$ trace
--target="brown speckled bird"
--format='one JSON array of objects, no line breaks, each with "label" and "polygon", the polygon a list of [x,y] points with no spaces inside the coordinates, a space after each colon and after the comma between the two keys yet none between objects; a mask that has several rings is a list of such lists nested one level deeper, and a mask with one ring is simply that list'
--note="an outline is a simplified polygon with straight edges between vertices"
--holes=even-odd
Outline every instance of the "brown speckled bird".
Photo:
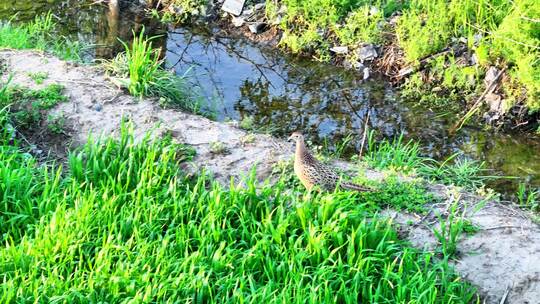
[{"label": "brown speckled bird", "polygon": [[340,176],[335,171],[318,161],[308,150],[305,145],[304,136],[298,132],[294,132],[289,138],[288,140],[294,140],[296,143],[294,166],[294,171],[304,186],[310,191],[315,186],[317,186],[324,190],[333,191],[339,183],[340,188],[345,190],[364,191],[372,191],[371,189],[356,184],[340,181]]}]

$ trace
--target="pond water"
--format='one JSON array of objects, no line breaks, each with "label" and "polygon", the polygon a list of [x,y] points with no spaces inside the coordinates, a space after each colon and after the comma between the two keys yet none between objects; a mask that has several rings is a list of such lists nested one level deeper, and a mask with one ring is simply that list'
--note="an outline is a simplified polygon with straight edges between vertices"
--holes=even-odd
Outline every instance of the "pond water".
[{"label": "pond water", "polygon": [[272,49],[268,49],[240,39],[227,38],[217,29],[201,27],[195,28],[167,28],[155,20],[148,18],[144,10],[121,3],[117,5],[95,4],[85,1],[67,0],[13,1],[0,0],[0,19],[7,19],[15,15],[17,20],[27,20],[38,14],[51,10],[57,16],[62,34],[71,36],[94,46],[88,50],[87,58],[109,58],[122,49],[116,38],[129,41],[132,30],[139,31],[144,27],[150,35],[163,35],[155,43],[162,47],[167,66],[186,78],[204,97],[205,107],[215,113],[219,120],[252,118],[255,126],[263,126],[278,136],[283,136],[295,130],[303,130],[314,143],[326,144],[332,147],[349,135],[353,136],[348,152],[353,153],[358,149],[366,118],[369,112],[368,126],[382,137],[391,138],[402,133],[408,138],[420,142],[424,155],[441,160],[457,152],[466,157],[485,162],[487,167],[494,170],[490,174],[520,177],[517,179],[499,179],[491,185],[500,191],[508,193],[515,191],[518,182],[525,182],[535,187],[540,187],[540,138],[523,134],[496,134],[478,127],[465,127],[453,136],[448,132],[457,118],[454,114],[433,112],[429,109],[401,100],[396,90],[376,76],[364,82],[359,74],[334,66],[296,58]]}]

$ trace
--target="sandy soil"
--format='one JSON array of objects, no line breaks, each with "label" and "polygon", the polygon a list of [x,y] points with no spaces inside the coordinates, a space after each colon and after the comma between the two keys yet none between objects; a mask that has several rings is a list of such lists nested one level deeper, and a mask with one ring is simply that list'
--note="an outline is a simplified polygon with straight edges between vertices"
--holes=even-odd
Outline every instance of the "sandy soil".
[{"label": "sandy soil", "polygon": [[[69,124],[71,143],[61,142],[62,147],[84,143],[90,134],[99,135],[117,134],[123,117],[127,117],[134,123],[136,135],[140,136],[153,129],[156,136],[167,132],[180,142],[191,145],[198,151],[191,170],[208,169],[220,182],[229,183],[231,176],[236,178],[246,176],[253,166],[257,165],[258,178],[263,179],[268,176],[277,161],[291,159],[292,147],[283,141],[264,135],[248,136],[248,133],[230,124],[215,122],[199,116],[161,108],[150,100],[139,100],[125,94],[108,81],[101,70],[96,67],[74,65],[37,52],[2,50],[0,58],[13,75],[13,83],[32,88],[42,87],[52,83],[59,83],[65,86],[69,102],[58,105],[52,112],[63,113]],[[507,294],[506,303],[519,303],[540,304],[540,226],[532,222],[526,212],[492,201],[485,201],[479,196],[461,192],[453,187],[432,184],[432,191],[442,197],[443,201],[434,206],[427,216],[399,213],[389,210],[388,215],[401,225],[404,233],[415,246],[432,250],[436,244],[436,240],[431,231],[436,223],[436,212],[444,213],[458,196],[469,219],[481,228],[475,235],[464,237],[459,244],[460,257],[453,263],[462,276],[477,286],[486,303],[499,303]],[[42,85],[37,85],[28,75],[36,72],[47,72],[49,76]],[[209,143],[221,141],[227,149],[226,153],[213,153]],[[54,148],[55,153],[62,153],[58,143],[44,141],[40,149]],[[383,173],[367,170],[365,174],[368,178],[377,179],[385,178]],[[346,167],[351,165],[341,163]]]}]

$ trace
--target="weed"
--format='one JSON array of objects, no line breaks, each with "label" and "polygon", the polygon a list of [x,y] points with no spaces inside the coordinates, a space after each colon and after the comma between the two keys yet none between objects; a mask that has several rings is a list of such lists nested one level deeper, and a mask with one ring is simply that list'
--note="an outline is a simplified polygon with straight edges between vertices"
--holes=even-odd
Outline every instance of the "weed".
[{"label": "weed", "polygon": [[489,176],[484,174],[486,171],[484,163],[465,158],[458,158],[461,153],[456,153],[447,158],[444,162],[440,163],[432,160],[426,160],[419,170],[419,174],[430,179],[438,181],[447,184],[451,184],[464,187],[471,189],[476,189],[482,187],[488,180],[496,178],[496,176]]},{"label": "weed", "polygon": [[242,118],[239,125],[240,127],[241,128],[245,130],[251,131],[255,130],[255,120],[253,116],[246,116]]},{"label": "weed", "polygon": [[528,189],[526,185],[520,182],[516,195],[518,204],[523,208],[535,211],[540,211],[540,190]]},{"label": "weed", "polygon": [[392,168],[399,171],[406,172],[410,172],[414,169],[419,167],[425,160],[419,154],[419,144],[412,141],[404,142],[403,134],[391,141],[385,140],[377,144],[374,131],[371,131],[368,136],[368,147],[365,159],[372,167],[380,169],[387,168]]},{"label": "weed", "polygon": [[164,0],[162,2],[163,6],[168,8],[168,10],[164,10],[160,12],[153,10],[152,13],[153,16],[159,19],[163,22],[184,22],[188,20],[192,17],[202,15],[200,16],[205,16],[208,0]]},{"label": "weed", "polygon": [[35,17],[34,21],[27,24],[19,25],[15,25],[10,22],[0,22],[0,47],[18,49],[35,49],[44,51],[48,51],[61,58],[66,60],[81,61],[81,54],[83,47],[79,42],[75,42],[54,34],[56,24],[53,19],[53,14],[49,13]]},{"label": "weed", "polygon": [[47,72],[37,72],[33,73],[28,73],[28,76],[35,81],[35,83],[39,85],[43,83],[45,79],[47,79],[49,75],[48,74]]},{"label": "weed", "polygon": [[0,249],[0,300],[7,303],[20,301],[49,302],[58,299],[68,302],[101,302],[138,301],[166,303],[172,299],[184,299],[189,302],[226,303],[256,301],[279,303],[300,299],[316,303],[330,302],[351,303],[404,303],[414,301],[425,303],[469,303],[476,298],[473,287],[459,278],[444,260],[436,260],[432,254],[419,252],[397,238],[397,233],[387,221],[375,217],[370,204],[360,202],[354,193],[344,192],[317,194],[308,199],[289,192],[284,184],[257,185],[253,178],[245,181],[246,187],[234,185],[225,188],[202,175],[193,181],[185,180],[178,166],[178,147],[167,141],[151,141],[149,135],[137,143],[125,125],[119,139],[90,140],[86,145],[70,155],[66,171],[37,165],[31,157],[27,158],[14,147],[0,152],[0,171],[1,176],[10,176],[0,189],[3,245]]},{"label": "weed", "polygon": [[25,129],[28,129],[37,124],[44,119],[44,112],[56,106],[58,103],[68,101],[67,97],[63,95],[64,88],[62,85],[52,84],[40,90],[31,90],[19,87],[10,87],[5,83],[3,87],[0,91],[0,107],[10,106],[9,111],[11,114],[13,124],[18,127]]},{"label": "weed", "polygon": [[118,54],[113,60],[108,61],[104,61],[103,65],[107,72],[121,78],[121,82],[128,90],[132,95],[140,97],[147,96],[159,97],[160,103],[165,106],[170,106],[177,107],[194,112],[199,112],[199,105],[193,93],[194,89],[188,89],[183,77],[176,76],[175,74],[162,68],[162,60],[159,58],[160,54],[160,49],[154,49],[152,45],[152,40],[158,37],[146,38],[142,29],[139,35],[133,33],[134,37],[131,46],[124,42],[125,53]]},{"label": "weed", "polygon": [[218,154],[224,154],[228,152],[228,149],[224,143],[219,141],[213,141],[215,142],[210,142],[209,147],[211,153]]},{"label": "weed", "polygon": [[240,141],[242,145],[250,144],[255,142],[256,138],[256,136],[252,133],[248,133],[240,138]]},{"label": "weed", "polygon": [[63,113],[58,115],[49,114],[47,118],[47,126],[48,130],[54,134],[65,134],[65,127],[66,119]]},{"label": "weed", "polygon": [[388,206],[398,210],[406,210],[410,212],[424,213],[426,211],[425,207],[428,203],[432,203],[436,201],[436,198],[426,190],[425,186],[420,182],[401,182],[396,176],[391,176],[379,185],[377,185],[377,191],[370,193],[365,193],[361,194],[362,198],[369,203],[379,207]]},{"label": "weed", "polygon": [[460,216],[459,212],[458,203],[456,200],[450,207],[449,213],[447,218],[443,218],[439,213],[438,217],[440,226],[433,229],[433,233],[438,240],[442,247],[441,252],[446,258],[454,257],[457,252],[457,246],[459,239],[463,232],[468,232],[477,230],[477,228],[469,221],[464,218],[464,212]]},{"label": "weed", "polygon": [[161,64],[159,49],[153,49],[151,40],[156,38],[145,39],[143,30],[138,36],[133,33],[134,37],[130,48],[126,42],[122,42],[125,48],[125,58],[127,62],[129,81],[127,88],[132,95],[141,97],[150,95],[151,88],[160,68]]}]

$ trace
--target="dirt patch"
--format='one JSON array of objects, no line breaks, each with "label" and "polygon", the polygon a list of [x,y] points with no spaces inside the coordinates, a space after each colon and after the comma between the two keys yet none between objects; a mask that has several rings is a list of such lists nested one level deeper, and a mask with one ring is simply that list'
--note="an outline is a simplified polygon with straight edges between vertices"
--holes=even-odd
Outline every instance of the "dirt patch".
[{"label": "dirt patch", "polygon": [[[90,135],[113,135],[118,133],[123,118],[129,118],[133,124],[135,134],[140,137],[150,130],[154,130],[155,137],[168,132],[178,141],[193,146],[197,152],[193,170],[207,169],[221,182],[228,185],[231,177],[238,178],[248,175],[253,166],[257,165],[258,178],[263,179],[268,176],[277,161],[291,159],[292,147],[283,141],[261,134],[251,135],[231,124],[217,122],[198,116],[168,109],[162,109],[150,100],[139,100],[127,95],[109,82],[99,68],[70,64],[47,55],[29,51],[15,51],[5,50],[0,52],[0,62],[4,61],[9,72],[13,73],[13,83],[35,89],[54,83],[65,85],[69,102],[60,104],[52,110],[53,114],[63,113],[68,123],[72,144],[77,145],[85,142]],[[403,231],[413,245],[430,250],[437,246],[432,230],[436,223],[436,212],[444,213],[458,195],[468,218],[481,229],[476,234],[463,238],[458,247],[460,254],[454,265],[462,276],[476,285],[487,303],[499,303],[508,289],[507,303],[539,303],[540,295],[540,227],[531,221],[526,213],[516,208],[503,205],[494,201],[483,201],[481,197],[461,192],[453,187],[438,185],[433,185],[431,190],[444,200],[435,206],[426,217],[390,211],[386,213],[403,227]],[[28,75],[37,72],[48,72],[48,78],[38,86]],[[366,170],[366,177],[372,179],[384,179],[384,173]],[[221,142],[225,149],[219,154],[212,148],[214,142]],[[352,164],[340,163],[340,167],[351,168]],[[51,145],[55,142],[44,142],[43,145]],[[480,205],[480,210],[475,212]]]}]

